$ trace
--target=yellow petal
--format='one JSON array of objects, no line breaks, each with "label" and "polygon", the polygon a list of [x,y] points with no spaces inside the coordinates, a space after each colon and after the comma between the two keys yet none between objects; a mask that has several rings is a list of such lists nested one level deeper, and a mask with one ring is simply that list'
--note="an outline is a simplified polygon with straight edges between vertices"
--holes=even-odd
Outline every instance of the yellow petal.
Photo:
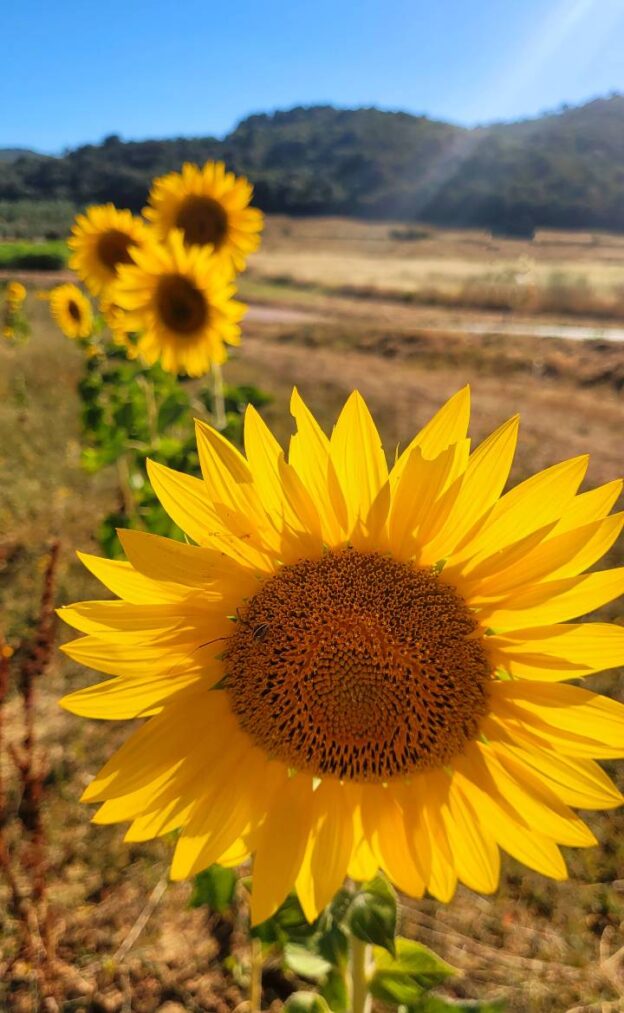
[{"label": "yellow petal", "polygon": [[578,495],[573,499],[557,524],[555,533],[559,534],[607,516],[621,493],[624,485],[624,480],[618,479]]},{"label": "yellow petal", "polygon": [[443,903],[448,903],[454,894],[457,883],[457,876],[449,844],[446,826],[447,821],[446,817],[450,788],[450,779],[444,771],[432,771],[423,777],[422,807],[423,821],[430,844],[431,865],[427,887],[428,891]]},{"label": "yellow petal", "polygon": [[624,665],[624,627],[603,623],[581,623],[553,625],[513,631],[487,638],[487,646],[495,664],[504,667],[511,675],[540,681],[558,681],[589,674]]},{"label": "yellow petal", "polygon": [[257,924],[265,920],[274,913],[294,886],[305,854],[312,823],[312,779],[303,775],[296,775],[289,779],[278,795],[258,835],[253,870],[252,907],[252,923]]},{"label": "yellow petal", "polygon": [[522,764],[502,742],[491,742],[487,744],[476,743],[485,760],[493,780],[501,794],[506,798],[509,804],[531,828],[561,844],[573,846],[589,846],[596,843],[595,837],[582,821],[575,815],[531,768]]},{"label": "yellow petal", "polygon": [[57,609],[58,616],[69,625],[83,633],[110,634],[134,631],[138,638],[170,631],[181,625],[187,617],[187,602],[180,606],[168,604],[140,605],[118,600],[101,600],[80,602]]},{"label": "yellow petal", "polygon": [[481,604],[473,599],[471,603],[479,606],[479,617],[482,623],[498,631],[508,630],[538,625],[562,622],[596,610],[620,595],[624,592],[624,566],[581,576],[543,582],[513,595],[501,603]]},{"label": "yellow petal", "polygon": [[82,801],[104,801],[124,795],[149,785],[166,772],[172,772],[182,764],[191,744],[214,745],[215,750],[223,749],[238,730],[238,724],[232,716],[227,694],[219,691],[208,691],[201,681],[187,686],[176,695],[163,712],[151,718],[122,745],[99,772],[83,793]]},{"label": "yellow petal", "polygon": [[390,787],[384,787],[380,785],[366,785],[362,793],[362,811],[363,827],[371,849],[379,865],[398,888],[412,897],[421,897],[426,887],[423,878],[415,862],[407,840],[404,814]]},{"label": "yellow petal", "polygon": [[565,804],[584,809],[607,809],[621,805],[624,800],[620,792],[598,765],[592,760],[576,759],[564,756],[552,750],[526,749],[506,741],[505,749],[522,767],[531,769]]},{"label": "yellow petal", "polygon": [[313,794],[312,803],[314,812],[312,831],[301,867],[296,880],[297,893],[307,919],[312,922],[329,902],[344,882],[353,845],[353,815],[343,787],[337,780],[324,779]]},{"label": "yellow petal", "polygon": [[472,584],[475,595],[501,597],[516,589],[544,579],[560,579],[576,575],[594,563],[609,549],[619,534],[624,524],[624,514],[611,516],[557,536],[548,537],[538,545],[525,552],[524,557],[505,569],[491,574]]},{"label": "yellow petal", "polygon": [[421,557],[422,561],[434,563],[438,560],[451,556],[478,523],[496,503],[507,481],[517,441],[519,418],[515,416],[506,422],[487,438],[470,456],[460,489],[450,514],[439,534]]},{"label": "yellow petal", "polygon": [[406,465],[414,449],[418,447],[425,458],[434,459],[450,446],[460,442],[466,438],[470,415],[470,388],[467,385],[450,398],[425,426],[421,430],[399,457],[392,470],[391,477],[391,484],[393,488],[400,478],[403,469]]},{"label": "yellow petal", "polygon": [[[128,560],[136,570],[157,581],[166,580],[192,587],[201,587],[225,580],[239,579],[243,587],[246,579],[250,587],[253,581],[253,572],[236,563],[223,552],[189,544],[142,531],[119,529],[118,535]],[[221,597],[217,591],[215,597]]]},{"label": "yellow petal", "polygon": [[584,455],[555,465],[534,475],[505,494],[495,505],[485,524],[449,559],[453,563],[476,557],[485,557],[562,517],[572,501],[587,469],[588,457]]},{"label": "yellow petal", "polygon": [[491,688],[491,708],[493,713],[507,724],[508,717],[513,720],[509,723],[510,733],[517,737],[513,719],[526,726],[529,733],[561,749],[565,755],[600,759],[624,755],[624,705],[601,695],[576,687],[554,683],[543,683],[515,680],[510,682],[494,682]]},{"label": "yellow petal", "polygon": [[220,516],[208,501],[205,491],[205,483],[148,460],[148,471],[153,489],[164,508],[172,519],[198,544],[225,552],[231,559],[244,566],[264,572],[272,572],[274,564],[266,552],[255,547],[256,527],[251,519],[226,511],[226,518]]},{"label": "yellow petal", "polygon": [[445,823],[454,866],[460,880],[471,889],[484,893],[492,893],[497,889],[500,873],[500,857],[498,847],[487,826],[472,808],[456,780],[453,776],[451,782],[448,807],[445,811]]},{"label": "yellow petal", "polygon": [[299,549],[299,555],[320,552],[322,546],[320,522],[314,503],[294,469],[286,462],[281,448],[256,410],[250,404],[245,413],[245,448],[256,487],[271,521],[277,530],[281,532],[285,530],[296,533],[295,543]]},{"label": "yellow petal", "polygon": [[372,506],[388,478],[387,466],[380,438],[369,411],[359,392],[355,391],[349,397],[335,425],[330,442],[331,459],[346,500],[350,529],[354,528],[358,522],[366,523]]},{"label": "yellow petal", "polygon": [[291,400],[291,412],[297,424],[297,433],[291,437],[289,449],[289,462],[295,469],[317,507],[323,528],[323,538],[329,546],[337,546],[342,542],[348,523],[346,506],[330,456],[330,445],[328,439],[305,404],[295,388]]},{"label": "yellow petal", "polygon": [[199,678],[195,673],[185,673],[168,680],[152,676],[131,679],[116,678],[102,682],[67,695],[60,700],[60,705],[72,713],[82,716],[101,719],[128,720],[141,716]]},{"label": "yellow petal", "polygon": [[77,556],[91,573],[115,594],[129,602],[138,604],[177,603],[188,593],[188,589],[171,582],[151,580],[135,570],[129,563],[107,559],[77,552]]},{"label": "yellow petal", "polygon": [[240,528],[251,528],[253,532],[258,534],[258,547],[262,547],[259,541],[268,541],[272,548],[277,548],[277,543],[273,537],[258,490],[254,485],[252,472],[247,461],[234,446],[213,428],[198,420],[196,420],[196,432],[199,458],[207,494],[215,511],[227,526],[235,532]]},{"label": "yellow petal", "polygon": [[260,756],[259,750],[250,750],[244,761],[245,778],[241,778],[241,764],[231,765],[228,771],[222,771],[220,785],[207,797],[198,801],[193,815],[182,831],[177,843],[171,867],[171,878],[177,880],[189,877],[214,863],[222,853],[232,845],[258,816],[258,798],[261,791],[264,804],[270,804],[278,777],[284,773],[282,765],[270,764]]},{"label": "yellow petal", "polygon": [[487,826],[501,847],[513,857],[530,868],[558,880],[564,880],[568,877],[565,865],[556,843],[544,835],[529,828],[498,791],[485,764],[475,745],[468,749],[460,759],[454,762],[454,780],[481,819]]},{"label": "yellow petal", "polygon": [[[440,453],[435,459],[425,459],[420,448],[416,447],[412,450],[394,486],[388,529],[390,549],[395,558],[408,559],[416,553],[417,533],[422,526],[429,534],[433,512],[439,518],[443,509],[450,510],[454,500],[448,497],[443,504],[440,500],[447,487],[447,483],[455,460],[455,445]],[[423,542],[422,536],[418,541]]]}]

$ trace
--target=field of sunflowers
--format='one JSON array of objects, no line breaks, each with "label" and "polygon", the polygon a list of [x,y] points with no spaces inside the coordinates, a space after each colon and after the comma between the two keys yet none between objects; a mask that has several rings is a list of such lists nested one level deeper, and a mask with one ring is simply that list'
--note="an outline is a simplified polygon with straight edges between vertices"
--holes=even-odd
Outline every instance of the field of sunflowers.
[{"label": "field of sunflowers", "polygon": [[445,1011],[616,1011],[624,999],[624,953],[617,939],[624,915],[623,785],[624,707],[617,671],[624,663],[622,528],[620,361],[612,348],[530,337],[518,343],[460,338],[454,329],[409,331],[405,306],[303,288],[301,301],[276,303],[279,282],[253,272],[265,225],[249,183],[217,162],[155,179],[142,218],[106,204],[78,215],[69,238],[71,276],[54,285],[6,278],[1,295],[0,440],[3,446],[0,557],[0,1008],[20,1010],[196,1010],[441,1013]]}]

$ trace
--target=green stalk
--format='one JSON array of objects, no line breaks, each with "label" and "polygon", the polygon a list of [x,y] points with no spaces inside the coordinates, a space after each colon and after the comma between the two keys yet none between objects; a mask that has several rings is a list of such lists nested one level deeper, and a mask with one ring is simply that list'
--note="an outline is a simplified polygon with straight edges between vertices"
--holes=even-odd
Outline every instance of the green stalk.
[{"label": "green stalk", "polygon": [[226,425],[226,419],[224,393],[223,377],[221,367],[218,363],[212,363],[213,394],[214,404],[213,402],[214,425],[217,430],[222,431]]},{"label": "green stalk", "polygon": [[370,947],[365,943],[351,934],[350,939],[350,963],[349,967],[350,975],[350,1013],[371,1013],[372,1007],[372,1002],[368,989],[368,979],[367,972],[370,959]]}]

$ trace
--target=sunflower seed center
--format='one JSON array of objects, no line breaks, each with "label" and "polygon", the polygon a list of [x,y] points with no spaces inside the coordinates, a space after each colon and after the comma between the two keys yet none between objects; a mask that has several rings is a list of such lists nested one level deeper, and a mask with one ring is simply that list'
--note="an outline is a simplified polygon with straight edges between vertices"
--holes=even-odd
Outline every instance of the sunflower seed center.
[{"label": "sunflower seed center", "polygon": [[112,229],[103,233],[99,238],[97,244],[97,252],[99,260],[110,272],[115,273],[119,264],[129,264],[133,262],[128,248],[133,244],[131,238],[125,233],[116,229]]},{"label": "sunflower seed center", "polygon": [[480,721],[487,712],[492,669],[473,615],[456,590],[441,581],[435,572],[377,554],[346,549],[284,567],[256,593],[241,612],[225,653],[226,687],[241,725],[268,754],[300,770],[357,781],[382,781],[445,765],[479,734]]},{"label": "sunflower seed center", "polygon": [[226,238],[228,229],[228,220],[226,212],[220,203],[211,198],[203,196],[189,196],[182,202],[176,218],[175,226],[183,230],[185,242],[190,245],[201,245],[212,244],[218,250],[223,244]]},{"label": "sunflower seed center", "polygon": [[80,309],[76,302],[72,299],[68,300],[67,308],[70,318],[77,323],[81,323],[81,314]]},{"label": "sunflower seed center", "polygon": [[203,328],[208,321],[209,309],[205,297],[188,279],[180,275],[172,274],[162,276],[159,281],[156,293],[156,304],[158,313],[165,326],[175,333],[185,336],[189,336]]}]

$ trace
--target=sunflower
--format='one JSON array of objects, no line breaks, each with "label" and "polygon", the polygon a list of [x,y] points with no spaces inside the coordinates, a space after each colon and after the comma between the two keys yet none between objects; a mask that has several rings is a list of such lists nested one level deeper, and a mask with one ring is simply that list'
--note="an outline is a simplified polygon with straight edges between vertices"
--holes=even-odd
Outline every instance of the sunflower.
[{"label": "sunflower", "polygon": [[21,283],[17,281],[10,281],[6,288],[6,302],[7,304],[13,312],[17,311],[25,301],[27,292],[25,286]]},{"label": "sunflower", "polygon": [[449,900],[459,879],[476,891],[494,892],[499,880],[499,848],[555,880],[567,877],[559,845],[590,846],[595,836],[570,808],[615,808],[623,799],[595,760],[624,755],[624,705],[564,682],[624,663],[624,629],[601,622],[565,622],[614,598],[624,589],[624,567],[580,575],[608,549],[622,528],[623,514],[607,516],[623,485],[619,480],[577,495],[588,461],[581,456],[546,469],[503,495],[515,448],[518,419],[509,420],[469,454],[469,394],[464,388],[435,415],[388,470],[377,431],[361,395],[352,393],[328,439],[295,390],[291,402],[296,427],[287,458],[253,407],[246,410],[244,457],[210,426],[197,423],[202,480],[151,463],[151,482],[166,510],[194,543],[182,543],[135,530],[119,532],[128,562],[83,556],[84,563],[120,600],[81,603],[61,610],[62,618],[87,635],[64,648],[72,658],[113,678],[65,697],[63,706],[79,715],[111,719],[148,718],[86,788],[83,800],[101,803],[95,822],[131,821],[126,840],[139,841],[179,830],[172,868],[173,879],[188,877],[216,861],[235,867],[254,854],[252,914],[256,923],[271,915],[293,886],[310,920],[330,899],[347,875],[365,881],[380,867],[403,892]]},{"label": "sunflower", "polygon": [[244,305],[232,299],[235,289],[229,275],[224,275],[212,257],[210,247],[185,247],[181,232],[175,229],[163,244],[152,242],[134,252],[135,264],[121,266],[118,281],[112,291],[112,300],[125,314],[117,319],[118,325],[127,332],[139,331],[138,353],[149,365],[158,360],[169,372],[185,372],[192,376],[203,375],[213,363],[220,364],[227,358],[225,344],[238,344],[240,339],[239,322],[245,311]]},{"label": "sunflower", "polygon": [[131,248],[143,246],[149,229],[142,220],[132,215],[130,211],[117,209],[112,203],[104,205],[89,207],[85,214],[77,215],[68,244],[73,253],[68,263],[95,296],[101,295],[116,279],[119,265],[132,263]]},{"label": "sunflower", "polygon": [[182,229],[186,245],[201,245],[210,244],[221,261],[239,271],[244,268],[247,257],[258,248],[263,224],[262,212],[249,206],[254,190],[246,178],[237,176],[226,170],[223,162],[208,162],[202,167],[186,162],[180,173],[172,172],[154,181],[149,197],[149,205],[143,213],[152,223],[161,238],[165,238],[173,228]]},{"label": "sunflower", "polygon": [[48,296],[52,315],[61,330],[66,337],[74,339],[90,337],[93,326],[93,315],[91,303],[81,290],[74,284],[67,283],[58,286],[51,290]]}]

